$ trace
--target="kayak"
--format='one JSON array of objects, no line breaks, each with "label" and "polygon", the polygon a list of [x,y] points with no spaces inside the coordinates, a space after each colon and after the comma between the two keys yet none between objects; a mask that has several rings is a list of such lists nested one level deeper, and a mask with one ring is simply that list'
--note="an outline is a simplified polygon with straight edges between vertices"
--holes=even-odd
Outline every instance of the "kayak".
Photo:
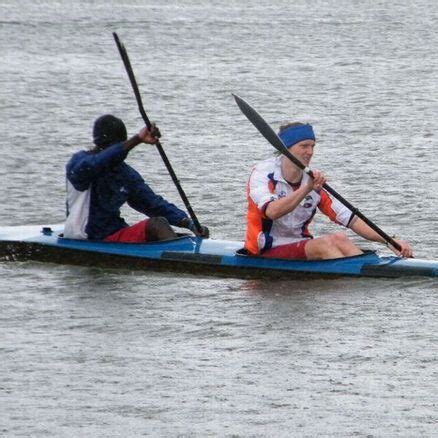
[{"label": "kayak", "polygon": [[19,261],[32,260],[46,262],[95,266],[135,268],[184,272],[192,274],[216,274],[242,278],[253,277],[297,278],[302,276],[325,277],[353,276],[382,277],[422,276],[433,277],[438,276],[438,260],[406,259],[393,256],[382,256],[373,251],[367,251],[358,256],[327,260],[318,260],[312,261],[292,259],[267,258],[245,254],[242,250],[243,244],[239,241],[207,239],[186,235],[168,241],[145,243],[118,243],[98,241],[66,239],[62,237],[63,223],[54,225],[40,225],[0,227],[0,259],[4,261]]}]

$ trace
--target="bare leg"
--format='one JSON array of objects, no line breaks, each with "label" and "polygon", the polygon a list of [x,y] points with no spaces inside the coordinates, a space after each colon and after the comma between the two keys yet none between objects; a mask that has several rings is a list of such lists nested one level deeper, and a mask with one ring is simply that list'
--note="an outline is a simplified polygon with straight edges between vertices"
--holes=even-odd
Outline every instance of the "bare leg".
[{"label": "bare leg", "polygon": [[165,217],[153,217],[148,220],[147,226],[147,237],[148,241],[160,241],[173,239],[177,237],[177,235]]},{"label": "bare leg", "polygon": [[327,259],[331,259],[352,256],[362,254],[362,251],[343,233],[336,233],[311,240],[307,243],[305,249],[306,255],[309,260]]}]

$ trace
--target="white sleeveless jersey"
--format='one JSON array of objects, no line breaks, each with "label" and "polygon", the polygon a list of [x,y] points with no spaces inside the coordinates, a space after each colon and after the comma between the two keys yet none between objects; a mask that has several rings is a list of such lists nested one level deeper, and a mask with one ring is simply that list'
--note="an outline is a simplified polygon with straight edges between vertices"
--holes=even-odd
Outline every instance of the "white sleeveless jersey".
[{"label": "white sleeveless jersey", "polygon": [[67,217],[64,229],[64,237],[72,239],[87,239],[88,236],[85,230],[87,225],[89,216],[90,196],[91,189],[90,186],[87,190],[81,191],[75,189],[73,185],[67,180]]}]

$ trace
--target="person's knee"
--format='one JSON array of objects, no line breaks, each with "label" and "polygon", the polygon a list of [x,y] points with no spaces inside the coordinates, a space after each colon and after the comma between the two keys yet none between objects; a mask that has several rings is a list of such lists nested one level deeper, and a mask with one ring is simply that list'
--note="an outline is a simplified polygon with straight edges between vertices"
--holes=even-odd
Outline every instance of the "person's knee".
[{"label": "person's knee", "polygon": [[345,233],[340,232],[336,232],[328,236],[328,241],[330,245],[333,245],[337,247],[342,247],[347,244],[350,244],[351,242]]},{"label": "person's knee", "polygon": [[321,247],[324,248],[338,247],[339,243],[342,241],[342,237],[340,237],[340,233],[333,233],[335,234],[330,234],[323,236],[319,237],[318,239],[320,242]]},{"label": "person's knee", "polygon": [[339,232],[331,234],[319,238],[318,253],[322,258],[328,258],[341,255],[343,253],[343,249],[351,243],[348,238],[343,232]]},{"label": "person's knee", "polygon": [[332,247],[341,252],[343,256],[352,256],[357,255],[362,253],[362,251],[344,232],[338,232],[330,235],[330,239]]},{"label": "person's knee", "polygon": [[157,228],[170,227],[170,225],[168,221],[165,217],[157,216],[159,217],[151,217],[148,222],[148,226],[151,228]]},{"label": "person's knee", "polygon": [[338,256],[339,254],[337,247],[332,238],[330,234],[325,236],[322,236],[308,242],[305,248],[307,258],[312,259],[319,259],[332,258]]},{"label": "person's knee", "polygon": [[168,240],[176,237],[176,233],[174,231],[166,218],[160,216],[158,217],[153,217],[149,219],[147,226],[147,240],[150,241]]}]

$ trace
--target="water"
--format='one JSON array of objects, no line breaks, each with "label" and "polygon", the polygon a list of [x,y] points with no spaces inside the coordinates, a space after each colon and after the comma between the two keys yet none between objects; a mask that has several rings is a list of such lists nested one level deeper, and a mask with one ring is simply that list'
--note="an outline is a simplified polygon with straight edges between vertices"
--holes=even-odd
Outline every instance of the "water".
[{"label": "water", "polygon": [[[255,107],[273,127],[289,119],[313,122],[319,140],[313,166],[326,170],[332,186],[390,234],[401,235],[412,244],[418,257],[437,258],[438,226],[436,215],[438,192],[436,149],[438,5],[430,0],[410,2],[282,1],[203,2],[113,1],[21,1],[0,3],[0,181],[3,192],[0,225],[55,223],[64,220],[64,164],[74,151],[88,147],[93,119],[107,111],[123,117],[131,134],[143,124],[111,34],[116,30],[128,49],[149,117],[160,125],[167,154],[201,221],[209,226],[214,238],[242,239],[244,234],[245,183],[253,163],[272,154],[272,149],[241,114],[230,95],[237,92]],[[299,281],[251,281],[31,263],[1,263],[0,270],[1,432],[3,436],[430,436],[436,435],[438,374],[436,282],[432,280],[387,280],[351,279]],[[155,148],[146,146],[133,150],[128,159],[159,193],[182,205]],[[318,234],[336,229],[321,217],[314,227]],[[124,214],[132,223],[141,217],[127,208]]]}]

